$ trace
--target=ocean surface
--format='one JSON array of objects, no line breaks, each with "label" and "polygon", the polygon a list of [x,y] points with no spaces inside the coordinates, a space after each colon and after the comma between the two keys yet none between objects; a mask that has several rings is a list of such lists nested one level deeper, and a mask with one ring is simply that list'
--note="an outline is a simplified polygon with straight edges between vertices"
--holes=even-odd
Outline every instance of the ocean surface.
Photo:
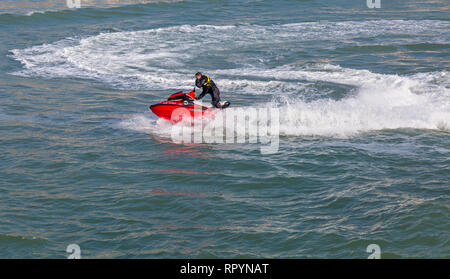
[{"label": "ocean surface", "polygon": [[[83,258],[368,258],[367,246],[374,243],[380,247],[382,258],[450,258],[450,3],[446,0],[381,1],[381,8],[369,9],[365,0],[231,1],[82,1],[80,7],[69,9],[65,1],[7,1],[0,4],[0,258],[67,258],[67,245],[78,244]],[[279,148],[277,153],[261,154],[261,143],[177,143],[170,135],[175,126],[158,118],[147,108],[178,90],[192,90],[196,71],[209,73],[233,108],[275,107],[280,111]]]}]

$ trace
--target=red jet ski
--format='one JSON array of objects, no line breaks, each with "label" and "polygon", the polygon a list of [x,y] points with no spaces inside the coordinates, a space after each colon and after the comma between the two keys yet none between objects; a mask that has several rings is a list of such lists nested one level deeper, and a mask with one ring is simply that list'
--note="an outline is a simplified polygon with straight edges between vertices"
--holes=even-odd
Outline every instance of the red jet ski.
[{"label": "red jet ski", "polygon": [[[173,94],[169,96],[168,100],[149,106],[152,112],[159,117],[170,121],[176,123],[184,119],[193,119],[194,116],[213,117],[218,109],[206,104],[196,101],[195,89],[189,93],[185,93],[181,91]],[[227,107],[231,104],[228,102],[221,102],[222,109]]]}]

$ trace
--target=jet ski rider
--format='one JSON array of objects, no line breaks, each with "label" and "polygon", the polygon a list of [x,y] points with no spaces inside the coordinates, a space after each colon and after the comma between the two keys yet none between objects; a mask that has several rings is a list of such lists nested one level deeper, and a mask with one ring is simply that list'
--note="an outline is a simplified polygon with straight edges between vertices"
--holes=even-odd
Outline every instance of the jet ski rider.
[{"label": "jet ski rider", "polygon": [[206,94],[210,94],[212,98],[212,105],[217,108],[222,108],[222,106],[220,102],[220,92],[216,85],[215,84],[210,78],[210,77],[199,72],[198,71],[195,75],[196,79],[195,84],[198,88],[202,88],[202,93],[197,97],[197,101],[203,98]]}]

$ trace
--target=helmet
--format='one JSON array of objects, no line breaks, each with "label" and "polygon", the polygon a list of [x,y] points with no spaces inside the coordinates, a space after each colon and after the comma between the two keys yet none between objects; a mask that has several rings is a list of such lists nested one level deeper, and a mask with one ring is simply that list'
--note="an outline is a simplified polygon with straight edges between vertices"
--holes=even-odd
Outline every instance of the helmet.
[{"label": "helmet", "polygon": [[202,73],[201,72],[198,72],[194,75],[196,76],[201,75],[202,77]]}]

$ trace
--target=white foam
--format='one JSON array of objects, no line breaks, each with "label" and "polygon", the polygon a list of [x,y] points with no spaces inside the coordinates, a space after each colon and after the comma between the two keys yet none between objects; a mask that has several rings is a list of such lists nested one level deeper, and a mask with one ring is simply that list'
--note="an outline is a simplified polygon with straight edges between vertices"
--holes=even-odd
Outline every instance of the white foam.
[{"label": "white foam", "polygon": [[448,105],[444,107],[429,95],[418,95],[411,92],[405,84],[391,87],[364,88],[356,96],[336,101],[323,99],[307,103],[301,100],[291,102],[279,109],[286,112],[283,115],[280,128],[282,135],[309,135],[332,136],[351,136],[363,132],[388,129],[410,128],[421,129],[433,129],[450,131],[450,109]]},{"label": "white foam", "polygon": [[[147,89],[191,88],[193,84],[192,73],[198,70],[192,67],[192,62],[212,54],[220,54],[220,59],[234,67],[208,71],[216,80],[222,92],[238,92],[242,94],[253,94],[284,95],[284,99],[259,105],[280,107],[282,119],[280,130],[283,135],[305,135],[346,136],[374,130],[407,128],[448,130],[450,126],[450,77],[447,71],[417,74],[408,76],[379,74],[364,70],[351,69],[329,64],[291,65],[268,67],[264,61],[280,54],[278,47],[291,44],[296,45],[312,40],[327,42],[331,45],[356,38],[366,38],[401,34],[413,35],[409,42],[426,42],[449,43],[450,22],[426,20],[420,21],[380,20],[357,22],[315,22],[265,26],[251,25],[212,26],[208,25],[184,25],[129,32],[105,33],[83,39],[71,38],[54,43],[18,50],[12,50],[12,56],[23,64],[24,68],[15,74],[30,76],[95,78],[114,87]],[[355,89],[345,96],[323,99],[288,96],[284,93],[321,93],[306,91],[316,82],[336,83],[351,87]],[[142,132],[169,135],[171,126],[167,122],[157,121],[145,115],[125,120],[119,125],[124,128]],[[232,56],[243,49],[249,50],[248,54]]]},{"label": "white foam", "polygon": [[[199,62],[205,65],[211,64],[205,57],[217,54],[224,64],[234,65],[234,72],[229,69],[218,69],[214,67],[205,70],[217,78],[223,91],[237,91],[250,94],[292,92],[298,92],[299,82],[294,80],[280,79],[274,82],[271,76],[263,75],[266,79],[258,80],[252,77],[241,79],[241,73],[253,68],[260,72],[266,68],[266,62],[289,50],[289,45],[300,45],[308,41],[326,41],[322,45],[333,45],[349,40],[354,44],[353,38],[364,38],[399,34],[414,35],[416,42],[448,42],[449,22],[426,20],[422,21],[380,20],[379,21],[345,22],[313,22],[266,26],[248,25],[213,26],[209,25],[184,25],[129,32],[102,33],[96,36],[80,39],[69,38],[58,42],[29,48],[12,50],[13,57],[24,64],[25,68],[15,74],[26,76],[94,78],[119,88],[159,89],[192,87],[192,73],[199,70],[192,65],[194,60],[205,59]],[[239,53],[245,49],[247,53]],[[430,38],[429,34],[436,35]]]},{"label": "white foam", "polygon": [[[450,89],[444,86],[449,84],[450,76],[448,72],[441,72],[421,74],[405,77],[394,75],[383,75],[364,70],[347,69],[331,65],[324,65],[314,67],[323,71],[308,71],[304,70],[298,71],[291,67],[276,68],[272,72],[255,70],[249,74],[256,76],[271,75],[277,77],[300,78],[312,81],[326,81],[354,85],[359,89],[355,94],[341,99],[320,99],[312,101],[306,101],[297,97],[286,97],[281,101],[258,104],[257,106],[277,107],[280,112],[280,135],[291,136],[326,136],[347,137],[370,131],[407,128],[420,129],[432,129],[450,132]],[[170,136],[171,129],[181,129],[183,124],[171,125],[166,121],[150,122],[145,118],[138,117],[123,123],[126,127],[139,131],[158,134],[166,137]],[[223,115],[218,114],[215,120],[221,123]],[[257,129],[256,122],[250,123],[250,129]],[[204,129],[209,129],[207,124]],[[433,82],[438,84],[429,84]]]}]

